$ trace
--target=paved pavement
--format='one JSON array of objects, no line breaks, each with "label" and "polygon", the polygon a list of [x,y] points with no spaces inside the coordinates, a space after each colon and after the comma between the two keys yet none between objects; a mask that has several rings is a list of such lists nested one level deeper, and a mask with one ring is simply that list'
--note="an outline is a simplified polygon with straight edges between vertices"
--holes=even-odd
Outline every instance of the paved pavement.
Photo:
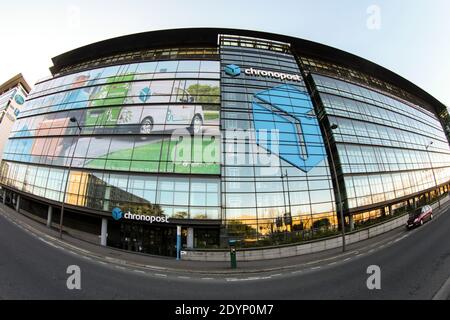
[{"label": "paved pavement", "polygon": [[[66,237],[67,243],[51,238],[57,234],[47,236],[39,230],[46,227],[33,222],[1,205],[0,213],[0,299],[190,299],[194,300],[203,299],[430,299],[434,298],[448,299],[450,268],[450,242],[447,237],[450,226],[450,214],[443,214],[420,228],[407,232],[401,228],[384,235],[350,247],[348,252],[341,256],[337,250],[306,256],[277,260],[241,263],[238,272],[233,274],[224,263],[212,263],[179,261],[138,255],[84,243],[81,250],[76,246],[78,240]],[[381,290],[368,290],[366,284],[368,276],[367,267],[371,265],[378,265],[381,269]],[[69,275],[65,272],[70,264],[81,268],[81,290],[68,290],[66,284]],[[134,257],[127,264],[121,260],[129,257]],[[193,270],[189,273],[182,269],[189,267]]]}]

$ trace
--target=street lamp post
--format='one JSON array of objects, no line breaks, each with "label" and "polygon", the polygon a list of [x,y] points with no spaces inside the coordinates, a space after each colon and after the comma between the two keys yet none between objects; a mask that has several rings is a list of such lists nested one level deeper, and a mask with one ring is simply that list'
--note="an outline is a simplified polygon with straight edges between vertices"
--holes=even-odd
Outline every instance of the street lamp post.
[{"label": "street lamp post", "polygon": [[[76,145],[74,145],[69,166],[64,188],[63,199],[61,207],[60,219],[59,230],[59,238],[62,239],[63,218],[65,205],[66,197],[68,182],[70,177],[70,173],[72,166]],[[74,122],[77,124],[78,134],[77,132],[77,137],[78,139],[81,134],[82,129],[78,121],[75,117],[71,117],[69,122]]]},{"label": "street lamp post", "polygon": [[[342,204],[342,199],[338,180],[335,163],[333,158],[332,153],[331,147],[328,134],[326,129],[324,128],[325,137],[327,142],[327,144],[329,151],[333,169],[334,177],[338,195],[338,202],[340,214],[342,237],[342,251],[344,252],[346,251],[345,230],[345,224],[343,211]],[[338,124],[332,124],[330,128],[334,130],[338,128]],[[320,122],[318,118],[319,124]]]},{"label": "street lamp post", "polygon": [[[291,230],[289,231],[292,232],[292,214],[290,196],[290,190],[289,186],[288,173],[285,169],[285,173],[281,173],[281,177],[283,189],[283,194],[285,207],[284,222],[285,224],[290,226]],[[286,198],[285,194],[287,193],[288,199],[288,210],[286,210]],[[285,192],[284,187],[284,178],[286,178],[286,185],[287,189]],[[285,222],[287,221],[288,223]]]},{"label": "street lamp post", "polygon": [[[432,161],[428,151],[429,147],[433,144],[433,141],[430,141],[425,147],[427,151],[427,155],[430,163],[432,172],[433,174],[433,178],[435,183],[435,187],[439,186],[438,185],[435,174]],[[438,200],[438,204],[439,208],[441,207],[440,204],[440,200]],[[438,195],[439,197],[439,193],[438,191]]]}]

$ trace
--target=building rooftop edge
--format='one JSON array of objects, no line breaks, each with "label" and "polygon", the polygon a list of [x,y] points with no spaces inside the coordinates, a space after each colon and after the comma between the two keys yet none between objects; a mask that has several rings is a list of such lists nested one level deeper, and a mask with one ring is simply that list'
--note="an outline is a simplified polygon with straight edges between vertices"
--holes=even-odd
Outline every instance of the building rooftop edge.
[{"label": "building rooftop edge", "polygon": [[180,47],[199,46],[216,46],[218,34],[223,34],[252,37],[282,42],[290,43],[294,51],[302,55],[317,58],[359,70],[376,77],[383,81],[393,84],[415,95],[436,108],[445,108],[444,104],[424,90],[403,77],[386,68],[368,60],[348,52],[326,45],[311,41],[290,36],[266,32],[241,29],[221,28],[180,28],[151,31],[125,35],[96,42],[72,50],[52,58],[53,65],[50,70],[54,75],[64,67],[98,58],[116,54],[152,48],[166,48],[176,46]]},{"label": "building rooftop edge", "polygon": [[0,94],[3,93],[16,86],[20,83],[27,92],[27,95],[31,90],[31,88],[23,76],[22,73],[17,74],[0,85]]}]

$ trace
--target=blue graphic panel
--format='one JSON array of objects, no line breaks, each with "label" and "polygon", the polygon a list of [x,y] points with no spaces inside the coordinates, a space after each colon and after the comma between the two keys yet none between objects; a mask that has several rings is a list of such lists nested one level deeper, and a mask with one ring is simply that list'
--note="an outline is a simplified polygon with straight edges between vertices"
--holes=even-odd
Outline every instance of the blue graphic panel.
[{"label": "blue graphic panel", "polygon": [[[325,157],[325,151],[318,121],[313,112],[313,106],[308,94],[301,91],[295,87],[290,85],[282,85],[255,94],[253,104],[252,102],[254,126],[256,131],[257,143],[291,164],[305,172],[309,171],[319,164]],[[279,142],[277,146],[273,145],[271,139],[273,134],[270,133],[274,130],[278,130],[279,134]]]}]

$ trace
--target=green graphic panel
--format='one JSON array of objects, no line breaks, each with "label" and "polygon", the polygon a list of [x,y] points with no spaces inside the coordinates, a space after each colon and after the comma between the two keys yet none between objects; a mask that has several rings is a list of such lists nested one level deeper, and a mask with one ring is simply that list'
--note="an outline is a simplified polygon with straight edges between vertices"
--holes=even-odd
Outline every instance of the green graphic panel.
[{"label": "green graphic panel", "polygon": [[113,151],[106,155],[101,156],[102,159],[95,159],[88,161],[85,165],[86,168],[103,168],[111,170],[146,172],[194,173],[199,174],[212,174],[216,175],[220,174],[220,147],[219,138],[214,136],[194,137],[185,136],[171,139],[162,139],[146,143],[130,148]]},{"label": "green graphic panel", "polygon": [[[130,89],[132,80],[134,79],[134,75],[126,75],[122,76],[117,76],[108,79],[107,84],[102,86],[99,91],[92,95],[91,100],[90,107],[98,107],[112,105],[123,105]],[[96,109],[88,110],[86,114],[85,125],[90,126],[98,125],[96,126],[116,125],[122,106],[108,108]]]}]

